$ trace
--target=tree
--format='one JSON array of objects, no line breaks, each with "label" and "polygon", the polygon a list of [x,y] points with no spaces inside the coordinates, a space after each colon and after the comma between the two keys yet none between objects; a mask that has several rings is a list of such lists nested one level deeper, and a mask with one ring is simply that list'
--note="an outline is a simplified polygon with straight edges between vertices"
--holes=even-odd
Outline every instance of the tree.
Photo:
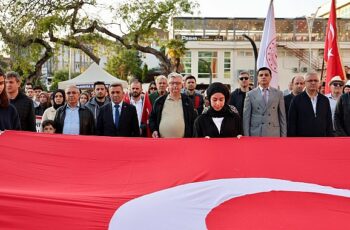
[{"label": "tree", "polygon": [[136,77],[140,79],[142,74],[142,71],[141,66],[142,62],[139,56],[138,51],[134,50],[121,49],[119,52],[116,56],[114,56],[107,61],[106,68],[107,72],[119,78],[124,80],[128,80],[128,76],[132,76]]},{"label": "tree", "polygon": [[[40,46],[40,57],[36,57],[35,65],[29,68],[28,75],[29,78],[40,75],[42,65],[53,55],[52,48],[53,43],[61,44],[82,50],[95,62],[99,63],[100,59],[98,55],[89,45],[90,42],[99,42],[105,39],[111,40],[123,46],[128,49],[132,49],[147,53],[153,54],[159,59],[162,70],[166,74],[173,71],[172,63],[165,53],[148,45],[155,40],[155,34],[159,29],[166,30],[172,17],[183,14],[193,14],[192,10],[198,6],[197,0],[166,0],[162,1],[154,0],[132,0],[126,1],[117,7],[113,5],[103,5],[95,0],[69,0],[43,1],[23,0],[19,1],[13,0],[2,0],[0,3],[0,33],[3,39],[8,46],[28,48],[35,44]],[[110,14],[117,16],[109,21],[104,20],[105,13],[95,13],[102,9],[110,9]],[[115,25],[122,25],[126,25],[128,32],[120,36],[121,28],[119,31],[115,29]]]},{"label": "tree", "polygon": [[[59,82],[68,80],[69,76],[69,72],[66,70],[61,70],[56,72],[55,72],[53,76],[52,83],[51,88],[50,86],[50,91],[53,91],[58,89],[58,84]],[[72,75],[72,79],[73,78],[80,74],[78,73],[73,73]]]},{"label": "tree", "polygon": [[181,65],[181,60],[180,62],[181,57],[183,57],[188,49],[185,46],[185,42],[186,41],[173,39],[169,41],[166,47],[168,48],[168,53],[167,53],[170,58],[174,73],[175,72],[183,72],[183,68]]}]

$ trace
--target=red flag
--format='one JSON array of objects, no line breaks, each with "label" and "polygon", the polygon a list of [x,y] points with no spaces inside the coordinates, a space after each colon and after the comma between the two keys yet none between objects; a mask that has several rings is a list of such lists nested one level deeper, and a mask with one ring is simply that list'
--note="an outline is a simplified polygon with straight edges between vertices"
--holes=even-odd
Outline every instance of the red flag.
[{"label": "red flag", "polygon": [[[263,230],[270,229],[350,229],[350,154],[343,148],[349,144],[349,138],[231,138],[219,139],[189,138],[175,139],[119,138],[88,136],[54,135],[38,133],[7,131],[0,136],[0,229],[13,230],[24,229],[29,230],[48,229],[81,230],[86,229],[109,230],[176,230],[257,229]],[[291,148],[287,146],[302,146],[302,148]]]},{"label": "red flag", "polygon": [[124,95],[123,101],[128,104],[130,104],[130,97],[128,92],[127,91]]},{"label": "red flag", "polygon": [[330,92],[329,83],[332,78],[336,76],[340,76],[340,77],[343,81],[345,79],[344,75],[344,71],[339,53],[337,41],[337,29],[336,18],[337,20],[336,13],[335,0],[332,0],[331,4],[331,8],[329,17],[326,32],[325,44],[324,55],[324,59],[327,63],[326,82],[325,94]]},{"label": "red flag", "polygon": [[150,100],[149,97],[148,92],[147,91],[146,94],[144,96],[143,108],[142,113],[141,122],[142,124],[146,124],[147,136],[147,137],[151,137],[151,131],[149,127],[149,117],[151,113],[152,109],[152,105]]}]

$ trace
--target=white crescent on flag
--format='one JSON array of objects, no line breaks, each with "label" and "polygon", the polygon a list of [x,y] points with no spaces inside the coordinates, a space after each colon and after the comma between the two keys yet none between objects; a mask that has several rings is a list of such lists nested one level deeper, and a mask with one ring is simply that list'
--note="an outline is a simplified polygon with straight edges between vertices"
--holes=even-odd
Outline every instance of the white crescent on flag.
[{"label": "white crescent on flag", "polygon": [[147,230],[179,230],[207,230],[206,221],[207,215],[216,207],[228,200],[235,198],[259,193],[275,191],[304,192],[341,196],[350,198],[350,190],[344,189],[337,189],[327,186],[323,186],[309,183],[295,182],[277,179],[259,178],[237,178],[231,179],[214,180],[187,184],[164,190],[143,196],[130,201],[121,206],[115,213],[112,218],[109,226],[109,230],[117,230],[121,229],[136,230],[140,229]]}]

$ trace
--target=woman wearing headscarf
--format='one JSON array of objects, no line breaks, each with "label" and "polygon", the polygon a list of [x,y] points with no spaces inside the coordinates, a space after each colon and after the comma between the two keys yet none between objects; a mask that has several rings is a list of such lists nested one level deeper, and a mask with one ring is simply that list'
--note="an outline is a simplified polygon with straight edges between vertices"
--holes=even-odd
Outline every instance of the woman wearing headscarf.
[{"label": "woman wearing headscarf", "polygon": [[42,116],[46,109],[50,107],[50,99],[48,93],[43,91],[39,95],[39,104],[36,108],[35,106],[35,115],[38,116]]},{"label": "woman wearing headscarf", "polygon": [[228,105],[229,97],[230,96],[228,88],[224,84],[217,82],[211,84],[207,90],[207,96],[209,100],[210,105],[209,109],[202,114],[198,116],[194,123],[194,137],[235,137],[243,134],[241,121],[237,111],[234,107]]},{"label": "woman wearing headscarf", "polygon": [[65,94],[64,90],[58,89],[51,94],[51,101],[53,102],[53,106],[50,107],[46,109],[42,117],[42,122],[46,120],[54,120],[56,113],[56,111],[59,107],[64,105],[65,103]]}]

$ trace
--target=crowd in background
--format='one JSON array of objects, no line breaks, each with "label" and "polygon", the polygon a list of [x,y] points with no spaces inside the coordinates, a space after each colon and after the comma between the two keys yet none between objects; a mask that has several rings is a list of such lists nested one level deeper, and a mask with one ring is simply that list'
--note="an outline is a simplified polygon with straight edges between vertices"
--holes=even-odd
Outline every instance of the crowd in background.
[{"label": "crowd in background", "polygon": [[206,91],[197,91],[196,86],[196,77],[189,75],[183,76],[177,73],[172,73],[167,76],[159,75],[149,85],[148,89],[144,90],[140,81],[136,78],[130,82],[128,89],[117,83],[108,86],[103,82],[95,82],[92,91],[82,91],[77,87],[72,85],[63,90],[59,89],[52,92],[45,92],[42,87],[27,83],[21,88],[21,76],[15,72],[4,73],[0,71],[0,130],[19,130],[50,133],[57,133],[77,135],[92,135],[165,138],[170,137],[235,137],[243,135],[248,136],[272,136],[276,137],[297,136],[311,137],[344,136],[350,136],[350,81],[345,82],[338,76],[333,77],[329,83],[330,93],[324,95],[324,87],[317,73],[311,72],[304,75],[297,75],[293,76],[288,88],[284,92],[270,86],[272,77],[270,68],[263,67],[258,70],[258,86],[254,88],[251,83],[251,78],[248,72],[241,72],[237,78],[239,87],[231,92],[227,86],[219,82],[215,82],[209,85]]}]

